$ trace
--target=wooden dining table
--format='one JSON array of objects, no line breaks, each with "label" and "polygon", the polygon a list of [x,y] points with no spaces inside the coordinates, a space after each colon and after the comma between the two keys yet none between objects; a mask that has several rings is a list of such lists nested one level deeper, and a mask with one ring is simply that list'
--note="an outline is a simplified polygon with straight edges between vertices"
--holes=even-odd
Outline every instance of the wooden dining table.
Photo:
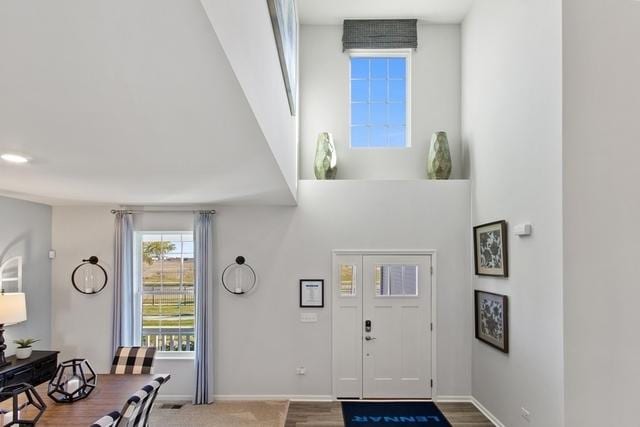
[{"label": "wooden dining table", "polygon": [[[37,427],[87,427],[103,416],[113,411],[121,411],[127,399],[149,382],[162,374],[127,375],[99,374],[96,387],[88,397],[73,403],[57,403],[47,395],[48,382],[35,387],[38,393],[46,404],[47,408],[37,423]],[[22,415],[29,416],[33,414],[32,408],[27,407]],[[0,407],[10,410],[9,401],[0,403]]]}]

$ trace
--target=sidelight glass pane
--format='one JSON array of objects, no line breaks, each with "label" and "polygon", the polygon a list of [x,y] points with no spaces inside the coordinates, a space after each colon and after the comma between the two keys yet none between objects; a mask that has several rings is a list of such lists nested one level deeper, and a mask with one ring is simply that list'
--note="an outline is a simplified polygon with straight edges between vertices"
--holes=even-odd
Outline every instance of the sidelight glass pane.
[{"label": "sidelight glass pane", "polygon": [[351,265],[340,265],[340,279],[341,283],[340,290],[340,296],[352,296],[356,295],[355,269],[355,266]]},{"label": "sidelight glass pane", "polygon": [[387,296],[418,296],[418,265],[376,265],[375,280],[376,296],[384,297]]}]

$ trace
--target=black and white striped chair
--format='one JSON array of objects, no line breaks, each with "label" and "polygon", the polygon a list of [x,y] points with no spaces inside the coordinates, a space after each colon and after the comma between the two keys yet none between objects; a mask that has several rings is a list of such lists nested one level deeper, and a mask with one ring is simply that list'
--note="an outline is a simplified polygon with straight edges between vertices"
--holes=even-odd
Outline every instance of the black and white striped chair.
[{"label": "black and white striped chair", "polygon": [[90,427],[115,427],[117,422],[120,418],[120,413],[116,411],[114,411],[94,422]]},{"label": "black and white striped chair", "polygon": [[170,380],[170,375],[166,375],[162,376],[159,376],[154,379],[151,384],[158,383],[157,387],[154,387],[153,394],[143,409],[140,420],[138,420],[139,424],[135,424],[138,426],[144,427],[148,426],[151,412],[152,409],[160,389],[164,384]]},{"label": "black and white striped chair", "polygon": [[150,374],[153,366],[156,348],[152,347],[119,347],[115,354],[111,370],[111,374]]},{"label": "black and white striped chair", "polygon": [[159,376],[139,390],[132,396],[127,401],[122,411],[122,415],[116,427],[144,427],[148,426],[149,417],[154,402],[161,385],[168,381],[171,376]]}]

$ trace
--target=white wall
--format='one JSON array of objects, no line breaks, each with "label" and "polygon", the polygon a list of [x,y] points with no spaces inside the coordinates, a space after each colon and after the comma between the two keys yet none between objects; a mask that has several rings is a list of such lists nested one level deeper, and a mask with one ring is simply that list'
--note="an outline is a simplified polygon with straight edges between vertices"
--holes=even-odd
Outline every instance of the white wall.
[{"label": "white wall", "polygon": [[[51,349],[50,305],[51,291],[49,284],[51,280],[51,264],[48,258],[48,252],[51,247],[51,208],[45,205],[0,197],[0,264],[12,257],[20,255],[23,259],[23,291],[26,295],[27,313],[27,321],[16,325],[6,326],[5,339],[7,347],[5,355],[11,355],[15,353],[14,339],[25,338],[34,338],[42,340],[32,346],[36,349]],[[5,284],[7,292],[15,292],[11,282]]]},{"label": "white wall", "polygon": [[[215,283],[215,393],[219,395],[274,395],[329,396],[331,392],[331,310],[329,297],[326,308],[318,311],[319,323],[299,322],[298,283],[299,278],[322,278],[331,283],[331,249],[438,249],[438,331],[437,354],[438,394],[468,396],[471,390],[471,310],[469,264],[469,184],[465,181],[434,182],[426,181],[334,181],[330,182],[300,181],[298,207],[220,207],[216,216],[216,275],[238,255],[244,255],[257,272],[259,283],[255,292],[243,297],[232,296]],[[107,207],[55,207],[53,216],[54,244],[58,251],[53,278],[53,335],[66,356],[82,355],[91,359],[100,371],[108,370],[110,362],[112,284],[100,295],[87,297],[70,290],[68,275],[79,259],[94,254],[111,266],[113,218]],[[189,361],[159,362],[155,370],[172,372],[175,378],[165,392],[172,395],[189,395],[193,387],[192,365]],[[136,221],[136,227],[151,229],[183,227],[191,223],[191,215],[144,215],[143,223]],[[294,375],[297,366],[307,367],[307,376]]]},{"label": "white wall", "polygon": [[301,26],[300,55],[301,78],[300,83],[300,176],[304,179],[315,179],[313,164],[318,133],[328,131],[333,134],[338,156],[338,179],[426,179],[426,161],[432,132],[443,130],[448,132],[453,164],[452,178],[463,177],[461,166],[460,131],[460,25],[421,24],[418,28],[418,48],[412,55],[412,82],[411,147],[406,149],[349,149],[349,55],[342,52],[342,26]]},{"label": "white wall", "polygon": [[637,328],[640,323],[640,314],[637,303],[640,299],[639,277],[640,231],[635,225],[640,217],[640,201],[638,186],[640,179],[640,122],[637,115],[640,110],[640,57],[637,50],[640,37],[640,3],[629,0],[564,0],[564,234],[564,276],[566,404],[566,427],[588,427],[602,425],[602,409],[606,407],[607,425],[638,426],[638,383],[640,379],[640,342]]},{"label": "white wall", "polygon": [[[509,232],[510,277],[506,279],[473,277],[474,288],[508,295],[510,299],[510,353],[506,355],[477,340],[473,341],[473,395],[508,427],[527,426],[556,427],[563,424],[562,201],[562,131],[561,100],[562,80],[561,3],[555,0],[524,1],[484,0],[475,2],[462,27],[463,139],[467,149],[472,187],[472,220],[476,224],[505,218],[511,226],[527,221],[533,223],[533,236],[520,239]],[[529,424],[521,415],[521,406],[532,413]]]},{"label": "white wall", "polygon": [[[289,181],[297,176],[294,168],[286,181],[270,140],[286,141],[265,132],[233,67],[199,0],[129,0],[93,1],[62,0],[42,3],[37,7],[27,2],[0,1],[0,55],[3,65],[0,70],[0,152],[24,152],[34,159],[30,168],[3,168],[1,188],[56,204],[126,203],[131,204],[245,203],[295,204],[295,189]],[[291,165],[296,166],[295,126],[291,125],[287,145]],[[269,19],[265,17],[264,25],[270,30]],[[259,3],[266,9],[266,0]]]},{"label": "white wall", "polygon": [[231,1],[225,0],[200,0],[203,6],[239,82],[286,181],[292,193],[296,194],[298,179],[298,113],[291,115],[272,25],[266,1],[256,0]]}]

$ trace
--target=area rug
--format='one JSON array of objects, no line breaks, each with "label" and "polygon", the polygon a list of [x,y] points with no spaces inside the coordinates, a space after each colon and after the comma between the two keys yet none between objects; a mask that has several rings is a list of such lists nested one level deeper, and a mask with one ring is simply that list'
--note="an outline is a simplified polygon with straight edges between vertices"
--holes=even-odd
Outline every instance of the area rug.
[{"label": "area rug", "polygon": [[284,426],[288,405],[288,401],[221,401],[208,405],[199,405],[195,406],[188,403],[184,404],[177,402],[156,402],[151,415],[150,425],[157,427],[277,427]]},{"label": "area rug", "polygon": [[342,402],[342,408],[345,426],[349,427],[360,426],[433,426],[451,427],[451,425],[433,402]]}]

